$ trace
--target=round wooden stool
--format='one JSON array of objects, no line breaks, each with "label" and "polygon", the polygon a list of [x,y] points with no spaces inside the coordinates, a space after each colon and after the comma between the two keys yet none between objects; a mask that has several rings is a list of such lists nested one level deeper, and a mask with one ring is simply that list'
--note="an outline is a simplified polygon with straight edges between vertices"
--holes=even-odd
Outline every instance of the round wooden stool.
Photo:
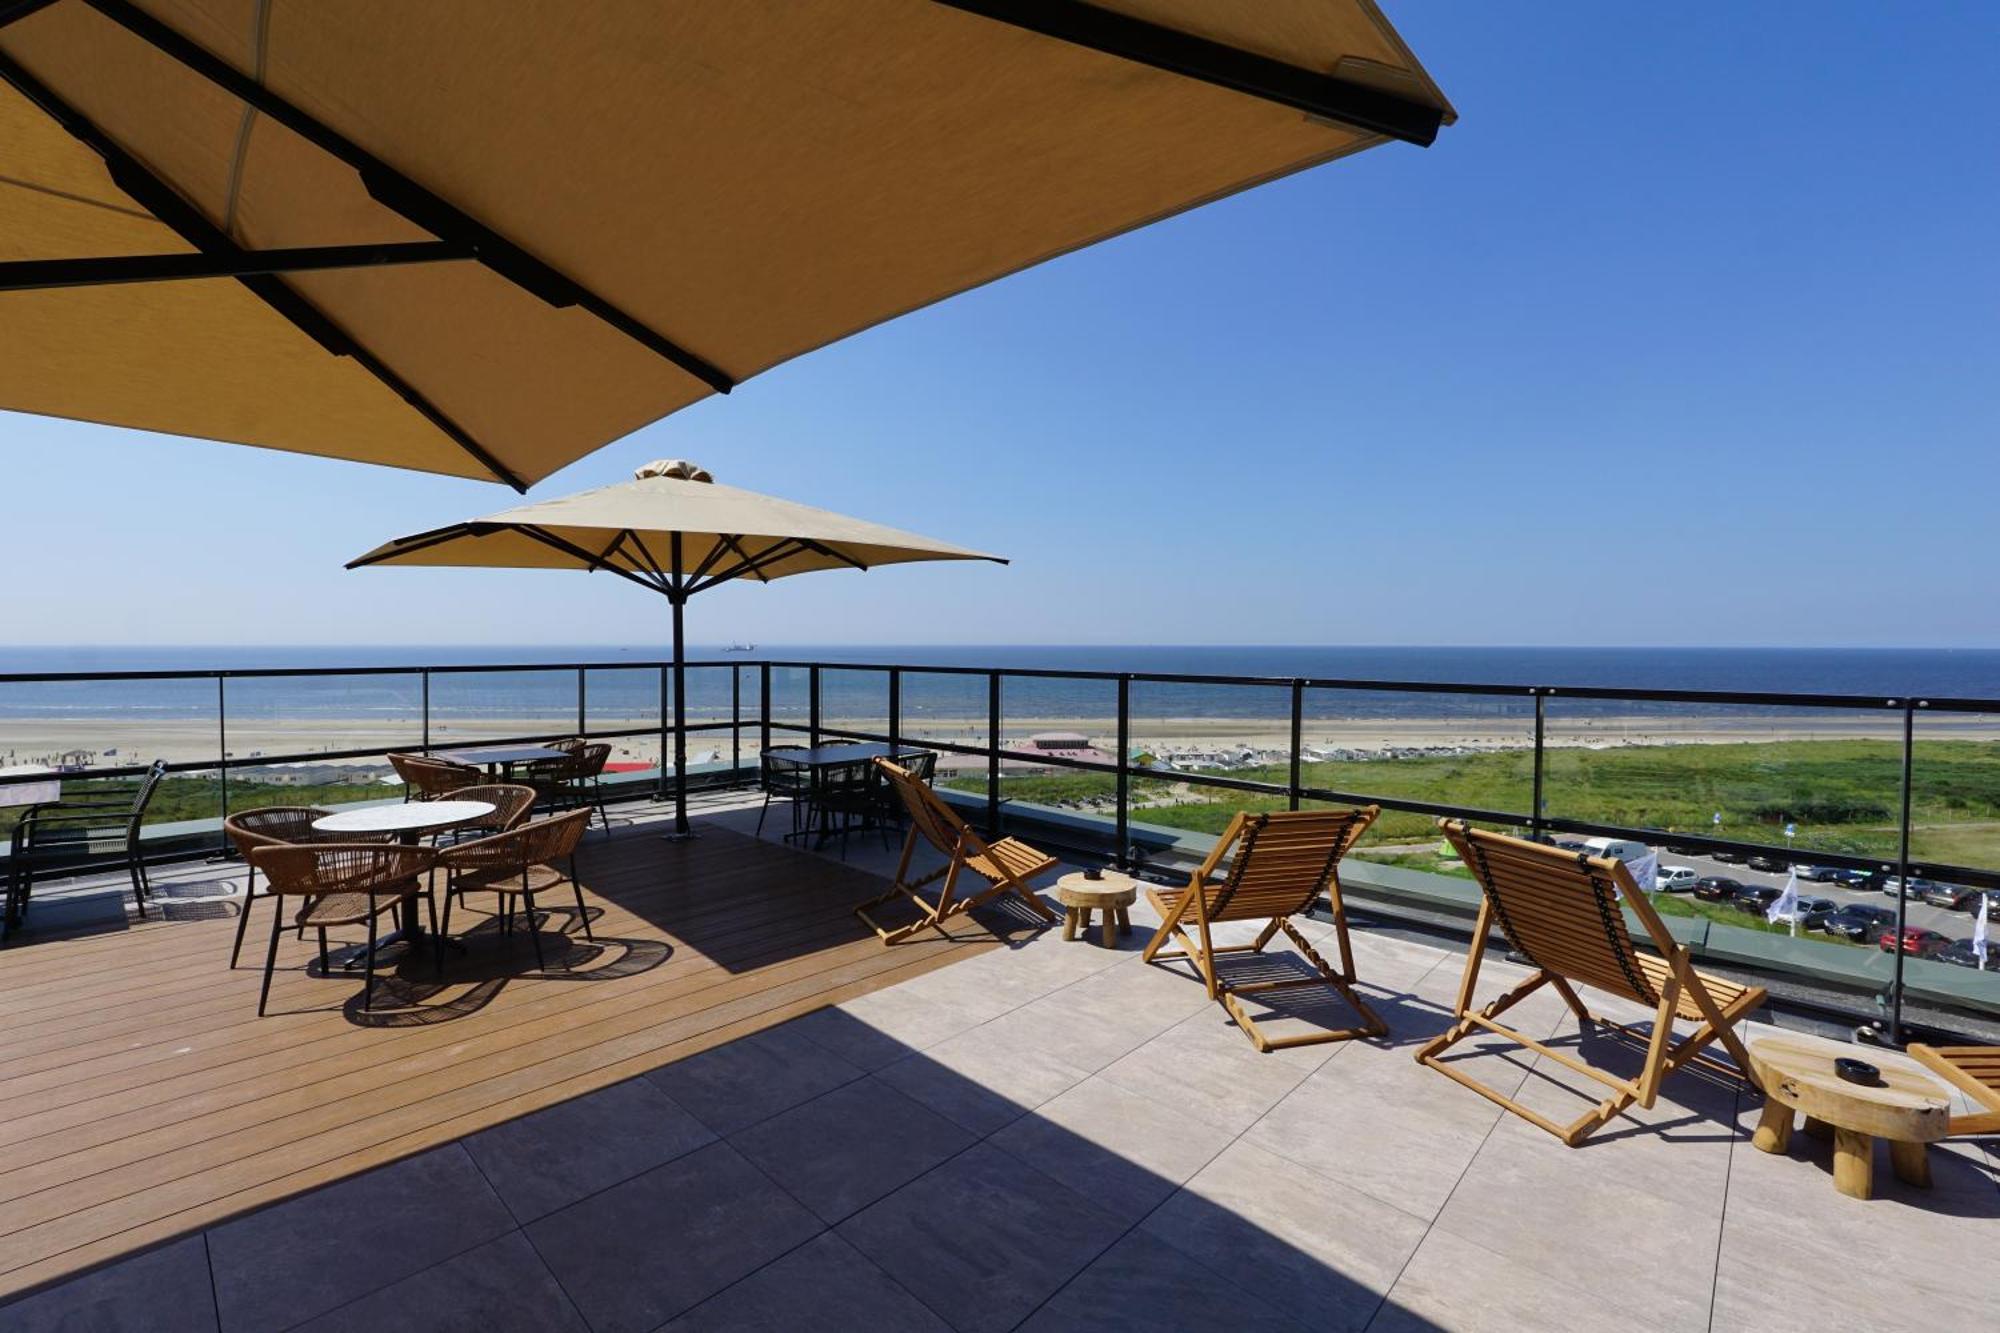
[{"label": "round wooden stool", "polygon": [[[1806,1115],[1805,1131],[1821,1138],[1830,1133],[1834,1143],[1834,1184],[1841,1193],[1863,1200],[1871,1197],[1874,1140],[1888,1140],[1893,1171],[1905,1183],[1925,1189],[1931,1185],[1926,1146],[1947,1136],[1951,1107],[1951,1090],[1897,1054],[1801,1034],[1757,1038],[1748,1045],[1752,1071],[1767,1100],[1753,1139],[1754,1146],[1768,1153],[1786,1152],[1796,1112]],[[1838,1056],[1864,1060],[1881,1070],[1880,1085],[1858,1084],[1839,1078],[1833,1065]]]},{"label": "round wooden stool", "polygon": [[1075,940],[1079,928],[1089,931],[1093,911],[1102,911],[1101,942],[1104,947],[1114,947],[1116,934],[1130,934],[1128,909],[1136,901],[1137,881],[1114,871],[1105,871],[1099,879],[1091,880],[1079,872],[1063,876],[1055,885],[1058,900],[1065,909],[1063,936],[1065,940]]}]

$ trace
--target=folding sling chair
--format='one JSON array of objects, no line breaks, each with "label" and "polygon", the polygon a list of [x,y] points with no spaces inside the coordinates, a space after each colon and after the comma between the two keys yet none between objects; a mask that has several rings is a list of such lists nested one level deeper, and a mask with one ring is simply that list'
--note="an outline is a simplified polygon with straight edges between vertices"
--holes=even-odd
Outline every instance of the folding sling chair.
[{"label": "folding sling chair", "polygon": [[[989,842],[979,837],[929,788],[901,767],[879,757],[873,761],[909,813],[910,825],[891,890],[856,907],[853,911],[887,944],[895,944],[929,927],[941,930],[944,922],[1005,895],[1013,894],[1046,922],[1054,922],[1055,914],[1036,894],[1027,881],[1057,866],[1059,861],[1011,837]],[[883,926],[870,915],[871,911],[900,898],[907,898],[920,914],[917,921],[898,927]],[[927,842],[948,858],[945,865],[913,880],[908,877],[918,843]],[[959,892],[960,877],[968,871],[987,885],[970,896]],[[944,880],[935,900],[927,900],[919,890],[940,879]]]},{"label": "folding sling chair", "polygon": [[[1185,889],[1147,889],[1147,896],[1163,920],[1141,955],[1147,961],[1187,957],[1195,963],[1209,991],[1260,1051],[1385,1034],[1388,1027],[1352,988],[1356,977],[1337,874],[1338,862],[1379,814],[1379,807],[1237,814]],[[1305,987],[1331,987],[1362,1019],[1360,1026],[1279,1038],[1264,1033],[1236,997]],[[1260,952],[1282,931],[1313,968],[1315,975],[1232,983],[1218,973],[1217,956]],[[1324,893],[1335,924],[1341,967],[1337,971],[1328,965],[1290,919],[1314,906]],[[1218,947],[1211,940],[1211,927],[1219,922],[1261,920],[1267,923],[1251,943]],[[1219,865],[1234,850],[1226,872],[1216,879]],[[1177,952],[1161,952],[1170,941],[1181,946]]]},{"label": "folding sling chair", "polygon": [[[1674,939],[1623,863],[1475,829],[1458,820],[1439,824],[1481,886],[1482,901],[1454,1011],[1457,1022],[1418,1051],[1415,1058],[1560,1138],[1572,1148],[1633,1103],[1652,1108],[1664,1076],[1690,1064],[1753,1083],[1748,1054],[1734,1028],[1767,997],[1763,987],[1741,985],[1693,970],[1687,948]],[[1491,1088],[1440,1058],[1456,1043],[1480,1029],[1503,1036],[1605,1086],[1612,1094],[1572,1123],[1563,1126]],[[1623,1079],[1503,1025],[1498,1016],[1546,985],[1554,988],[1580,1022],[1608,1027],[1644,1047],[1644,1064],[1636,1078]],[[1494,924],[1536,970],[1528,979],[1477,1011],[1473,999],[1489,931]],[[1577,992],[1586,985],[1655,1009],[1652,1032],[1643,1033],[1590,1013]],[[1621,908],[1635,915],[1659,958],[1636,951]],[[1676,1017],[1700,1024],[1690,1036],[1674,1043]],[[1733,1069],[1705,1051],[1719,1040],[1736,1063]]]},{"label": "folding sling chair", "polygon": [[1907,1053],[1983,1108],[1982,1112],[1952,1116],[1948,1129],[1950,1136],[2000,1134],[2000,1046],[1935,1047],[1920,1043],[1907,1046]]}]

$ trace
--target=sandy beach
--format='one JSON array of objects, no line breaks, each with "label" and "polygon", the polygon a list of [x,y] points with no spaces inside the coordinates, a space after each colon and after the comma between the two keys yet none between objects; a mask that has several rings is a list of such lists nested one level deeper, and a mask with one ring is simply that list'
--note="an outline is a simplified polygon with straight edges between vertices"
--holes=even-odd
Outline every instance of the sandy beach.
[{"label": "sandy beach", "polygon": [[[158,757],[179,763],[213,760],[224,743],[213,721],[78,717],[0,719],[0,764],[53,763],[68,755],[95,767],[137,765]],[[1606,747],[1849,739],[1898,740],[1897,718],[1886,713],[1857,716],[1680,718],[1650,716],[1550,719],[1546,740],[1551,747]],[[1507,718],[1396,718],[1309,719],[1301,732],[1306,750],[1347,751],[1360,756],[1416,748],[1445,748],[1473,751],[1525,748],[1532,744],[1531,724]],[[373,717],[366,719],[232,720],[226,739],[227,753],[237,763],[287,756],[309,762],[314,756],[366,749],[368,755],[339,763],[379,764],[381,752],[422,745],[420,718]],[[1284,719],[1133,718],[1131,745],[1155,753],[1237,750],[1283,753],[1290,749],[1289,726]],[[501,738],[566,732],[562,720],[547,717],[432,720],[431,747],[473,746]],[[1001,738],[1011,746],[1044,732],[1079,733],[1108,755],[1116,750],[1116,724],[1112,718],[1006,718]],[[614,762],[654,764],[661,749],[653,718],[591,718],[593,730],[647,729],[641,735],[611,738]],[[905,718],[905,737],[977,746],[987,739],[985,718]],[[1974,715],[1938,715],[1921,719],[1920,739],[2000,740],[2000,719]],[[697,761],[712,749],[729,754],[732,734],[725,729],[691,733],[687,749]],[[824,717],[829,729],[879,733],[887,729],[885,717]],[[758,751],[759,727],[747,722],[740,732],[740,751],[747,759]],[[800,733],[777,733],[795,744]]]}]

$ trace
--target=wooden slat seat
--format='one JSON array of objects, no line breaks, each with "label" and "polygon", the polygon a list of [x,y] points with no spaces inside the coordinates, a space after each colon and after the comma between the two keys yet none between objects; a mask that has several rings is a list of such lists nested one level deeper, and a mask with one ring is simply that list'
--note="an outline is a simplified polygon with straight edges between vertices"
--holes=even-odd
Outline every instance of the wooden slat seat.
[{"label": "wooden slat seat", "polygon": [[[1386,1034],[1388,1028],[1353,988],[1355,973],[1337,873],[1338,862],[1379,814],[1379,806],[1357,808],[1237,814],[1184,889],[1148,889],[1148,898],[1163,920],[1142,954],[1148,962],[1186,957],[1193,960],[1209,992],[1260,1050]],[[1362,1018],[1359,1026],[1279,1038],[1262,1031],[1237,996],[1304,987],[1329,987]],[[1216,968],[1217,955],[1261,952],[1280,933],[1284,933],[1311,966],[1315,975],[1232,983]],[[1310,911],[1325,895],[1335,924],[1341,967],[1333,969],[1290,921],[1293,916]],[[1214,923],[1255,919],[1267,923],[1251,944],[1217,947],[1210,937]],[[1180,946],[1176,951],[1162,952],[1169,942]]]},{"label": "wooden slat seat", "polygon": [[[1006,895],[1012,894],[1046,922],[1054,922],[1055,914],[1037,895],[1028,881],[1058,866],[1058,860],[1017,839],[1003,838],[989,843],[970,830],[930,787],[905,769],[883,758],[872,761],[909,816],[909,829],[890,890],[858,905],[853,912],[887,944],[895,944],[929,928],[944,933],[943,922]],[[894,927],[879,923],[871,913],[894,901],[907,900],[918,910],[918,920]],[[912,880],[909,873],[919,842],[927,842],[947,858],[945,865]],[[967,870],[987,883],[986,889],[965,896],[958,892],[959,875]],[[936,900],[927,899],[920,890],[942,879]]]},{"label": "wooden slat seat", "polygon": [[1919,1043],[1907,1047],[1907,1053],[1984,1109],[1982,1113],[1952,1116],[1948,1132],[1952,1135],[1975,1135],[2000,1134],[2000,1046],[1936,1047]]},{"label": "wooden slat seat", "polygon": [[[1418,1051],[1416,1059],[1575,1146],[1634,1102],[1651,1108],[1664,1075],[1691,1063],[1752,1082],[1750,1059],[1734,1027],[1765,1000],[1764,988],[1738,984],[1693,969],[1687,948],[1672,937],[1624,864],[1471,828],[1460,821],[1441,820],[1439,825],[1481,887],[1481,905],[1454,1011],[1457,1022]],[[1558,1123],[1472,1078],[1442,1057],[1449,1048],[1478,1030],[1506,1037],[1610,1088],[1613,1095],[1567,1126]],[[1612,1028],[1645,1045],[1645,1062],[1637,1078],[1622,1079],[1499,1023],[1498,1016],[1544,986],[1553,987],[1581,1023]],[[1472,1007],[1488,937],[1495,926],[1537,971],[1481,1010]],[[1577,991],[1587,985],[1654,1010],[1653,1030],[1643,1034],[1590,1012]],[[1625,918],[1629,908],[1658,956],[1637,951]],[[1673,1042],[1676,1018],[1700,1024],[1692,1036]],[[1704,1052],[1718,1040],[1736,1062],[1732,1068]]]}]

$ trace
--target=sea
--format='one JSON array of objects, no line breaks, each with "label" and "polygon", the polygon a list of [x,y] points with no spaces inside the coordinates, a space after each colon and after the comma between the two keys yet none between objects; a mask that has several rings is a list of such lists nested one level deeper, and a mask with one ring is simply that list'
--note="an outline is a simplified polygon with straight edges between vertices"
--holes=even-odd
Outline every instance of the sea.
[{"label": "sea", "polygon": [[[698,720],[755,712],[759,680],[753,663],[761,660],[936,667],[1484,684],[2000,699],[2000,649],[1033,645],[761,645],[747,654],[691,643],[688,710]],[[578,710],[578,672],[551,664],[593,662],[582,684],[590,720],[658,716],[663,648],[651,645],[0,647],[0,677],[31,673],[510,666],[536,669],[439,673],[432,676],[429,702],[434,717],[574,719]],[[136,721],[210,716],[219,704],[215,680],[25,681],[0,679],[0,718],[101,717]],[[423,705],[423,680],[412,673],[230,680],[223,687],[231,718],[406,716]],[[1271,718],[1290,711],[1288,687],[1141,682],[1131,686],[1134,717]],[[1532,708],[1525,701],[1409,691],[1313,690],[1305,701],[1308,716],[1436,717],[1468,712],[1510,714]],[[1003,710],[1014,717],[1105,718],[1116,712],[1114,683],[1011,675],[1003,679]],[[918,672],[904,674],[900,704],[906,716],[984,717],[989,703],[984,679]],[[820,707],[827,718],[887,716],[887,673],[849,668],[823,672]],[[799,667],[773,669],[773,716],[802,718],[807,712],[808,673]],[[1566,707],[1599,714],[1661,712],[1689,706],[1575,700]]]}]

